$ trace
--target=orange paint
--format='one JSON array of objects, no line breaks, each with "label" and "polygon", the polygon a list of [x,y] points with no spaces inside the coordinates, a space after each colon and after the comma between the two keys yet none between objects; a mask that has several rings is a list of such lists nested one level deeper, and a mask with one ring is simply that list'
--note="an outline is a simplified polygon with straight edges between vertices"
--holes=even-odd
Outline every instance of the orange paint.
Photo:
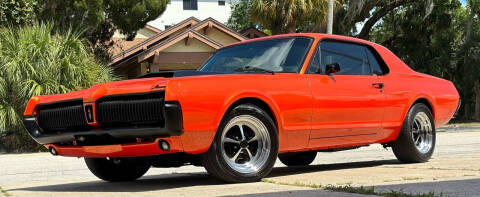
[{"label": "orange paint", "polygon": [[[275,118],[279,134],[280,152],[312,150],[365,145],[373,143],[385,143],[396,139],[407,112],[414,102],[424,98],[431,106],[437,128],[448,122],[456,110],[459,98],[457,91],[451,82],[431,76],[413,71],[389,50],[377,44],[355,38],[333,35],[302,33],[275,36],[249,40],[241,42],[252,42],[274,37],[303,36],[315,38],[300,73],[277,73],[273,75],[261,73],[250,73],[192,76],[169,78],[158,77],[121,81],[99,84],[87,89],[60,95],[51,95],[35,97],[30,100],[24,114],[28,116],[33,114],[36,105],[51,102],[83,97],[84,103],[92,102],[106,95],[151,92],[156,85],[165,86],[165,101],[178,101],[182,109],[184,133],[178,137],[163,138],[172,142],[172,150],[168,152],[161,151],[155,143],[145,143],[84,147],[47,145],[56,147],[60,155],[84,157],[115,157],[142,156],[181,152],[199,154],[207,151],[212,143],[220,122],[231,105],[240,99],[247,98],[255,98],[267,104]],[[362,43],[370,46],[378,52],[389,68],[390,72],[382,76],[321,75],[317,74],[304,74],[318,42],[326,38]],[[372,86],[372,83],[382,82],[385,86],[382,91]]]}]

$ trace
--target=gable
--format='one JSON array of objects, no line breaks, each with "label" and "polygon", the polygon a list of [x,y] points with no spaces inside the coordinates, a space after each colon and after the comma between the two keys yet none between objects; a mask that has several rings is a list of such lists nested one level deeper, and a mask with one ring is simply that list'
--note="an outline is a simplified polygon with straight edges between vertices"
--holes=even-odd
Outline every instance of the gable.
[{"label": "gable", "polygon": [[191,38],[193,39],[187,44],[187,38],[184,39],[179,41],[163,50],[162,52],[214,52],[216,49],[209,45],[195,38]]}]

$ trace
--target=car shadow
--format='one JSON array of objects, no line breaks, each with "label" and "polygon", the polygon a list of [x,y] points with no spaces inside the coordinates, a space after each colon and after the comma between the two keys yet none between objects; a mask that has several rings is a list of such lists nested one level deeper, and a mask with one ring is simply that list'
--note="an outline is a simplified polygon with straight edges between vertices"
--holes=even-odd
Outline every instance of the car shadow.
[{"label": "car shadow", "polygon": [[274,168],[268,177],[275,177],[291,175],[298,174],[316,172],[325,171],[329,171],[347,169],[353,169],[373,167],[377,166],[394,164],[399,165],[403,165],[399,161],[395,159],[389,160],[382,160],[368,161],[356,162],[342,163],[326,164],[314,165],[304,166],[282,167],[278,167]]},{"label": "car shadow", "polygon": [[[28,187],[12,189],[7,191],[25,191],[72,192],[134,192],[155,191],[193,186],[210,185],[221,185],[226,183],[216,179],[203,172],[197,173],[180,173],[153,175],[145,176],[138,180],[131,182],[117,182],[113,183],[97,180],[99,181],[91,181],[59,184]],[[278,167],[274,168],[268,177],[274,177],[314,172],[358,168],[374,167],[375,166],[391,164],[400,164],[395,160],[379,160],[377,161],[342,163],[316,165],[297,167]]]}]

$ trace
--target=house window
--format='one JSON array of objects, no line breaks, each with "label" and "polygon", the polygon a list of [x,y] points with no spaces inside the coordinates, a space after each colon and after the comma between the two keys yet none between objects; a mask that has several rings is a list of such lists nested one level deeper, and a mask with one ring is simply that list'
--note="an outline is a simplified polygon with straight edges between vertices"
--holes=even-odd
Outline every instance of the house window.
[{"label": "house window", "polygon": [[183,9],[186,10],[198,10],[198,1],[196,0],[183,0]]},{"label": "house window", "polygon": [[171,27],[171,25],[165,25],[165,29],[164,27],[165,30]]},{"label": "house window", "polygon": [[225,6],[225,1],[223,0],[219,0],[218,3],[219,6]]}]

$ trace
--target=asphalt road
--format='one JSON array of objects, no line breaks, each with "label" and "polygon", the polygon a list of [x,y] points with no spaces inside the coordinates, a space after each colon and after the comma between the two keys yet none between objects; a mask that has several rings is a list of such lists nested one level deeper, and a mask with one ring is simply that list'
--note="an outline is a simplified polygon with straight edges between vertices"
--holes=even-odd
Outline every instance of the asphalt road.
[{"label": "asphalt road", "polygon": [[202,167],[187,166],[179,168],[152,168],[146,175],[137,181],[129,183],[108,183],[99,180],[90,173],[84,164],[83,159],[51,156],[47,153],[25,154],[14,154],[0,155],[0,186],[8,195],[17,196],[129,196],[133,195],[138,196],[361,196],[363,195],[328,191],[314,188],[310,186],[327,185],[342,186],[347,185],[356,186],[374,186],[375,191],[382,192],[398,191],[416,194],[433,192],[437,195],[448,196],[480,196],[480,132],[466,129],[459,132],[439,132],[437,136],[437,146],[433,157],[430,162],[419,164],[402,164],[397,162],[391,150],[384,150],[379,144],[355,150],[331,153],[319,153],[313,165],[304,167],[287,168],[279,162],[265,182],[241,184],[225,184],[208,176]]}]

